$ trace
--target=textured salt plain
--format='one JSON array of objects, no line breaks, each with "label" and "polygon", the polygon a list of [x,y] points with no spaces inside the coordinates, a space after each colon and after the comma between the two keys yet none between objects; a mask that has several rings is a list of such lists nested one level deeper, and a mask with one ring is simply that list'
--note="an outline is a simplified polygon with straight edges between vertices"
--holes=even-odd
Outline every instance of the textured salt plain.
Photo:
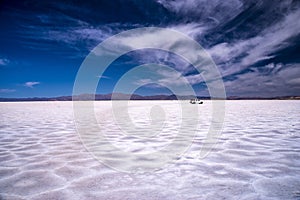
[{"label": "textured salt plain", "polygon": [[[189,151],[184,154],[181,158],[155,172],[133,173],[125,173],[109,168],[94,158],[84,147],[80,141],[75,128],[73,117],[72,102],[48,102],[0,103],[0,199],[123,199],[292,199],[300,199],[300,101],[227,101],[224,128],[217,145],[209,155],[201,160],[197,156],[203,137],[207,131],[211,120],[211,102],[205,101],[204,105],[190,105],[200,107],[201,117],[201,127]],[[158,142],[166,140],[176,133],[177,121],[180,117],[175,101],[136,101],[131,103],[131,118],[141,129],[145,129],[149,120],[149,113],[154,105],[170,109],[171,112],[166,111],[169,121],[164,128],[164,134],[158,135]],[[143,142],[137,143],[130,137],[126,137],[117,133],[112,120],[99,122],[108,135],[113,135],[112,139],[124,149],[131,151],[143,151]],[[100,111],[107,108],[107,102],[96,102],[96,110]],[[155,150],[156,146],[152,145],[153,149],[147,149],[148,143],[144,141],[145,150]],[[125,148],[124,141],[129,143],[129,149]],[[165,145],[163,141],[158,146]]]}]

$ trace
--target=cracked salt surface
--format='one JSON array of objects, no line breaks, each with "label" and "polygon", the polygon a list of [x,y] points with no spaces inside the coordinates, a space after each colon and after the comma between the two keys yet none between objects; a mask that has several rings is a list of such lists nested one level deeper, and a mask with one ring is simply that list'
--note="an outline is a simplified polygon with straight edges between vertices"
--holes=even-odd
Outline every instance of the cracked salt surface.
[{"label": "cracked salt surface", "polygon": [[[217,145],[209,155],[202,160],[197,157],[201,147],[202,141],[209,127],[211,118],[211,101],[205,101],[203,105],[198,105],[201,119],[198,132],[193,143],[185,154],[177,160],[155,172],[135,173],[124,173],[116,171],[100,163],[84,148],[76,132],[73,117],[72,102],[36,102],[0,103],[0,199],[130,199],[258,199],[300,199],[300,101],[253,101],[227,101],[224,128]],[[112,141],[125,151],[136,153],[150,152],[161,148],[172,141],[173,137],[178,131],[178,122],[180,118],[176,101],[132,101],[129,113],[132,120],[141,130],[146,129],[151,120],[151,106],[160,106],[165,109],[167,120],[163,125],[161,133],[152,135],[152,139],[148,140],[144,137],[136,138],[138,132],[131,135],[120,134],[112,118],[107,117],[105,121],[98,120],[102,128]],[[95,102],[96,112],[109,108],[108,102]]]}]

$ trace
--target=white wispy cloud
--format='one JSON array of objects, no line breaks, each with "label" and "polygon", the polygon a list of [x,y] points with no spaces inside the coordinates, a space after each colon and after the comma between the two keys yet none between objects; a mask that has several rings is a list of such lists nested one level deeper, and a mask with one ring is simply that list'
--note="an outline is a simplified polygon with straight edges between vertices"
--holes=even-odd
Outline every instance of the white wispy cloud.
[{"label": "white wispy cloud", "polygon": [[194,39],[199,36],[203,34],[208,28],[202,24],[197,23],[193,22],[194,23],[181,24],[173,25],[166,27],[177,31],[178,31]]},{"label": "white wispy cloud", "polygon": [[11,93],[17,91],[15,89],[11,89],[3,88],[5,89],[0,89],[0,93]]},{"label": "white wispy cloud", "polygon": [[10,62],[8,59],[4,58],[0,58],[0,66],[4,66],[9,64]]},{"label": "white wispy cloud", "polygon": [[40,84],[40,82],[27,82],[23,84],[25,87],[33,88],[33,86]]},{"label": "white wispy cloud", "polygon": [[[226,91],[229,97],[231,95],[250,96],[254,96],[259,94],[259,96],[270,96],[295,95],[295,91],[300,91],[300,72],[299,70],[300,64],[287,64],[289,65],[275,64],[277,65],[271,64],[274,66],[266,66],[264,67],[273,70],[269,73],[263,73],[254,67],[251,72],[246,73],[237,75],[235,80],[227,81],[225,83]],[[300,92],[297,93],[300,95]]]},{"label": "white wispy cloud", "polygon": [[240,11],[243,5],[242,1],[238,0],[230,0],[222,1],[214,0],[210,1],[204,0],[184,0],[186,1],[178,0],[171,0],[173,1],[165,0],[157,0],[157,2],[164,6],[167,9],[171,11],[184,18],[191,18],[194,20],[201,20],[206,22],[206,24],[212,24],[210,25],[218,24],[231,19],[240,13]]},{"label": "white wispy cloud", "polygon": [[293,12],[286,16],[283,20],[272,26],[264,30],[262,35],[252,39],[254,45],[253,46],[248,53],[250,54],[242,60],[242,65],[248,65],[263,58],[269,54],[278,50],[282,49],[286,47],[291,44],[284,42],[290,38],[291,38],[300,34],[300,23],[298,23],[300,16],[300,9]]},{"label": "white wispy cloud", "polygon": [[110,79],[110,77],[102,75],[100,76],[101,75],[95,77],[97,77],[97,78]]},{"label": "white wispy cloud", "polygon": [[271,26],[266,28],[258,35],[254,37],[234,42],[235,43],[221,43],[211,47],[208,51],[212,56],[214,60],[219,66],[222,72],[223,76],[227,76],[231,74],[237,73],[254,64],[259,61],[266,59],[270,59],[274,56],[271,54],[290,45],[290,43],[286,42],[289,38],[291,38],[300,34],[300,23],[297,23],[300,16],[300,8],[286,16],[279,22]]}]

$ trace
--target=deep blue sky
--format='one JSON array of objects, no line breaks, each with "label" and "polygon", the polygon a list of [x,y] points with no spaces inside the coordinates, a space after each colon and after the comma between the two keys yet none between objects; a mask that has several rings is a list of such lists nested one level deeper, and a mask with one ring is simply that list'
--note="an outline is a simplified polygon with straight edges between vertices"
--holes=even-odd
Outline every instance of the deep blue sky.
[{"label": "deep blue sky", "polygon": [[[102,41],[113,35],[132,28],[153,26],[170,28],[182,32],[199,42],[211,55],[222,74],[226,90],[228,96],[273,96],[300,95],[300,1],[280,0],[261,1],[242,0],[189,0],[185,1],[179,0],[113,0],[87,1],[19,1],[5,0],[0,2],[0,97],[43,97],[71,95],[76,73],[87,54]],[[97,93],[111,93],[115,82],[127,71],[137,65],[147,63],[159,63],[169,65],[178,71],[189,80],[199,95],[208,95],[203,80],[192,79],[193,74],[184,69],[185,65],[188,69],[188,64],[173,55],[157,50],[144,50],[124,55],[112,64],[101,80],[102,85],[98,89]],[[168,93],[168,89],[145,86],[137,92],[144,95],[151,94]]]}]

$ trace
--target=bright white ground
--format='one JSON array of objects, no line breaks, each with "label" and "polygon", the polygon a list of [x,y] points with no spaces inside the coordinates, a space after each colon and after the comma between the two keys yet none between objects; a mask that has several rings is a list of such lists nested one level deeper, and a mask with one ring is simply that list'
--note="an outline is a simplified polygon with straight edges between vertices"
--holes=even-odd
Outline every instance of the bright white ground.
[{"label": "bright white ground", "polygon": [[[0,199],[148,199],[267,199],[300,199],[300,101],[227,101],[224,128],[217,145],[209,155],[203,159],[198,159],[197,154],[201,147],[201,141],[209,128],[211,117],[211,104],[208,100],[202,105],[190,105],[198,106],[201,117],[198,134],[188,152],[179,159],[157,171],[136,174],[117,171],[102,164],[91,155],[84,147],[80,141],[75,128],[73,118],[72,102],[46,102],[0,103]],[[135,101],[130,103],[130,112],[131,120],[142,130],[146,130],[150,120],[152,106],[158,109],[166,107],[167,121],[161,134],[155,135],[156,139],[150,145],[147,140],[142,141],[117,133],[118,129],[112,124],[113,120],[101,121],[101,115],[99,123],[105,132],[122,150],[135,152],[142,151],[148,152],[157,150],[168,143],[176,133],[180,118],[175,101]],[[108,108],[107,102],[95,102],[96,113]]]}]

